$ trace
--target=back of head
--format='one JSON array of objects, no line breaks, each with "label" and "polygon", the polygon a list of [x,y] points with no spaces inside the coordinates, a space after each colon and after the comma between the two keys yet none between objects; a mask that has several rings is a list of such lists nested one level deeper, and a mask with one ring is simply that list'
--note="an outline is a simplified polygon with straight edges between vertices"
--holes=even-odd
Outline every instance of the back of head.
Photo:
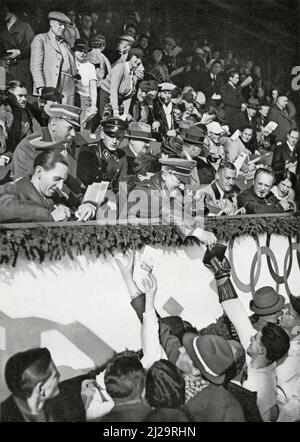
[{"label": "back of head", "polygon": [[145,422],[189,422],[189,420],[187,416],[183,410],[179,409],[161,408],[159,408],[154,410],[149,413],[144,421]]},{"label": "back of head", "polygon": [[271,362],[277,361],[287,354],[289,350],[290,344],[290,340],[288,335],[283,328],[276,324],[270,323],[268,322],[262,329],[261,343],[262,343],[266,350],[266,358]]},{"label": "back of head", "polygon": [[144,389],[145,381],[145,371],[140,361],[135,353],[126,351],[121,353],[120,353],[111,361],[106,370],[104,379],[107,392],[114,400],[126,400],[140,398]]},{"label": "back of head", "polygon": [[185,399],[185,382],[181,372],[177,368],[174,364],[167,360],[159,360],[153,364],[147,373],[146,380],[146,399],[151,407],[162,408],[178,408],[184,405]]},{"label": "back of head", "polygon": [[12,394],[17,397],[24,400],[29,397],[30,397],[34,388],[38,383],[46,380],[50,374],[49,369],[51,361],[51,354],[47,348],[36,348],[17,353],[10,358],[7,363],[5,369],[5,379],[8,387]]},{"label": "back of head", "polygon": [[43,153],[38,154],[34,161],[34,169],[38,166],[40,166],[44,168],[44,170],[50,170],[54,168],[57,163],[61,163],[67,166],[68,168],[68,161],[57,151],[48,149],[41,152]]}]

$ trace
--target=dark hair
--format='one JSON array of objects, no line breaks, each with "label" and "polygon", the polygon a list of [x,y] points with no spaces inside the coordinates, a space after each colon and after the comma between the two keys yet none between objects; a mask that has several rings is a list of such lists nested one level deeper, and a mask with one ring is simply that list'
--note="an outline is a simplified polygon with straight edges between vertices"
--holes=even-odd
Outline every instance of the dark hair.
[{"label": "dark hair", "polygon": [[43,168],[47,171],[53,169],[57,163],[61,163],[67,166],[68,168],[68,161],[57,151],[48,149],[42,152],[43,153],[38,154],[34,161],[34,169],[38,166],[44,167]]},{"label": "dark hair", "polygon": [[182,374],[174,364],[167,360],[163,360],[156,361],[147,372],[146,381],[146,398],[150,406],[158,408],[178,408],[184,405],[185,399],[185,382]]},{"label": "dark hair", "polygon": [[264,166],[266,167],[258,168],[256,171],[254,177],[254,181],[256,180],[257,176],[261,173],[265,173],[272,176],[274,181],[275,177],[275,174],[273,170],[270,166]]},{"label": "dark hair", "polygon": [[278,184],[286,179],[288,179],[291,183],[293,191],[294,190],[295,190],[297,183],[297,179],[296,175],[292,172],[286,169],[284,172],[279,175],[278,174],[277,180],[277,184]]},{"label": "dark hair", "polygon": [[127,62],[128,61],[129,61],[132,57],[134,54],[137,58],[141,59],[143,57],[143,53],[142,49],[141,49],[137,47],[133,47],[135,48],[131,48],[128,52]]},{"label": "dark hair", "polygon": [[228,73],[228,81],[229,79],[234,77],[234,75],[238,74],[239,76],[239,72],[237,70],[233,69],[231,69]]},{"label": "dark hair", "polygon": [[220,64],[222,68],[222,62],[220,60],[216,60],[212,63],[211,68],[215,65],[218,64]]},{"label": "dark hair", "polygon": [[145,371],[141,363],[136,354],[131,353],[133,352],[124,351],[116,355],[114,359],[111,361],[106,370],[104,378],[106,389],[108,393],[113,399],[128,398],[134,398],[141,397],[145,384]]},{"label": "dark hair", "polygon": [[222,160],[219,165],[218,171],[228,169],[232,170],[236,170],[236,168],[234,164],[228,161],[224,160]]},{"label": "dark hair", "polygon": [[272,362],[276,361],[283,357],[288,351],[290,346],[290,340],[288,335],[283,328],[276,324],[271,323],[267,323],[262,329],[261,343],[265,347],[266,351],[266,356],[269,361]]},{"label": "dark hair", "polygon": [[147,172],[155,173],[160,171],[161,169],[161,164],[159,163],[159,159],[157,156],[153,155],[150,153],[140,153],[134,160],[134,171],[137,175],[138,174],[146,175]]},{"label": "dark hair", "polygon": [[254,130],[253,127],[252,127],[249,125],[244,125],[241,130],[241,134],[244,130],[249,129],[252,131],[253,134]]},{"label": "dark hair", "polygon": [[293,132],[297,132],[300,133],[300,131],[298,127],[293,127],[293,128],[289,130],[287,135],[290,135],[292,131]]},{"label": "dark hair", "polygon": [[18,87],[22,88],[26,88],[26,86],[24,82],[16,80],[14,80],[10,81],[7,85],[6,90],[7,88],[7,91],[13,90]]},{"label": "dark hair", "polygon": [[21,399],[25,399],[31,396],[33,389],[38,383],[46,380],[50,376],[49,368],[51,361],[51,354],[47,348],[35,348],[26,351],[17,353],[14,355],[7,361],[5,369],[5,379],[9,389],[13,395]]}]

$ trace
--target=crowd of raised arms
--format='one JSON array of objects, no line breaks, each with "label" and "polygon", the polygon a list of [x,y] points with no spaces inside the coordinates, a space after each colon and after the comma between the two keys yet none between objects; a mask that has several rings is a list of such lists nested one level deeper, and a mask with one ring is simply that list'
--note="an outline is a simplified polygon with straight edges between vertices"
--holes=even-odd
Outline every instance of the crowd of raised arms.
[{"label": "crowd of raised arms", "polygon": [[[22,8],[15,9],[9,2],[0,8],[4,24],[0,33],[0,223],[109,220],[113,213],[116,218],[151,218],[167,223],[174,222],[183,238],[192,234],[209,247],[218,241],[214,234],[203,230],[198,222],[201,217],[292,212],[299,208],[298,130],[296,108],[282,84],[266,81],[264,69],[243,53],[235,54],[235,48],[224,50],[202,36],[189,47],[181,47],[173,35],[156,35],[150,20],[134,10],[123,14],[110,8],[77,12],[72,5],[63,10],[49,10],[45,20],[30,24]],[[203,262],[215,276],[220,303],[231,325],[230,336],[202,335],[190,324],[179,317],[160,318],[154,307],[158,281],[147,267],[142,293],[134,281],[134,253],[114,256],[129,292],[129,299],[141,322],[142,352],[123,351],[96,372],[62,382],[48,348],[36,348],[13,355],[6,363],[5,380],[12,395],[1,404],[1,420],[6,421],[98,421],[112,422],[295,421],[300,420],[300,298],[291,296],[289,305],[272,287],[262,287],[256,291],[250,306],[254,316],[247,318],[231,282],[229,262],[208,248]]]}]

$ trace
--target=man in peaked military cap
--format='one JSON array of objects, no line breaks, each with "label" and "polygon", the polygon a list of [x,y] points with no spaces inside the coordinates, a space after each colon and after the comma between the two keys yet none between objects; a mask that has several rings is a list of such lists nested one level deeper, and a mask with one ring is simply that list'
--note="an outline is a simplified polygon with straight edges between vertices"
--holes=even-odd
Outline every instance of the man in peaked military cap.
[{"label": "man in peaked military cap", "polygon": [[12,175],[13,179],[22,178],[32,173],[34,161],[37,155],[42,151],[48,149],[54,149],[60,153],[68,161],[68,176],[65,182],[67,192],[76,205],[80,202],[85,190],[84,186],[76,177],[78,150],[77,144],[86,144],[86,141],[81,139],[80,134],[74,131],[80,128],[80,109],[74,106],[55,103],[50,106],[50,118],[48,126],[23,139],[17,146],[14,152],[12,160]]},{"label": "man in peaked military cap", "polygon": [[[191,173],[196,164],[195,160],[189,160],[178,158],[163,158],[159,160],[162,166],[162,170],[154,175],[148,180],[141,181],[129,195],[128,202],[128,217],[153,218],[162,220],[163,223],[170,224],[175,224],[176,228],[183,239],[189,236],[195,236],[206,245],[211,246],[216,242],[216,238],[214,234],[206,231],[201,228],[196,226],[194,218],[190,215],[182,217],[183,212],[186,210],[185,203],[182,192],[191,181]],[[138,210],[138,212],[132,212],[133,208]],[[139,199],[139,205],[136,204]]]},{"label": "man in peaked military cap", "polygon": [[78,159],[77,176],[86,186],[95,182],[110,181],[110,188],[117,192],[118,184],[127,174],[128,167],[125,152],[119,149],[119,146],[124,137],[128,124],[118,117],[113,117],[106,120],[101,121],[101,126],[100,139],[91,144],[82,147],[79,154]]}]

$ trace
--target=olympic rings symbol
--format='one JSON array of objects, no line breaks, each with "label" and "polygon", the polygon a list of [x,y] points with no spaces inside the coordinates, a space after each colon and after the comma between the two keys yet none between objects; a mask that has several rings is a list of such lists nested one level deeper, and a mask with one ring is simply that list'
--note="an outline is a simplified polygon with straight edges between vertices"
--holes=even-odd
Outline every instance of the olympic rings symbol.
[{"label": "olympic rings symbol", "polygon": [[288,247],[285,253],[283,274],[279,275],[278,263],[274,253],[270,247],[271,239],[271,235],[268,233],[266,240],[266,245],[261,247],[257,236],[252,237],[256,243],[256,251],[252,260],[250,271],[250,283],[245,283],[240,280],[237,274],[233,258],[233,252],[234,238],[229,241],[228,253],[232,276],[233,281],[239,290],[246,293],[251,292],[253,295],[261,273],[262,256],[266,255],[267,262],[269,271],[276,284],[276,291],[279,291],[279,284],[284,284],[287,294],[290,295],[291,293],[288,283],[288,279],[291,273],[293,262],[293,251],[297,251],[297,259],[299,268],[300,270],[300,236],[297,236],[296,240],[293,244],[290,235],[288,238]]}]

